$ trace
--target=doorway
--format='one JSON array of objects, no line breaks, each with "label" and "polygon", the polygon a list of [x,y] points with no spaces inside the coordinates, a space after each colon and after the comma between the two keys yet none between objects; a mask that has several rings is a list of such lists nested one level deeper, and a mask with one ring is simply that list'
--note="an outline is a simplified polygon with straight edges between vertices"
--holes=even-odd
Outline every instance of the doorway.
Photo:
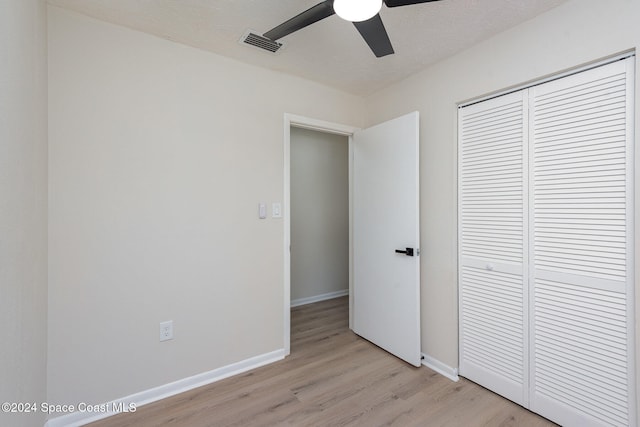
[{"label": "doorway", "polygon": [[291,180],[290,184],[291,208],[291,308],[348,295],[349,245],[349,236],[348,137],[324,132],[294,127],[291,130]]},{"label": "doorway", "polygon": [[284,170],[285,195],[284,276],[284,339],[285,355],[290,354],[291,322],[291,169],[291,127],[297,127],[348,136],[349,200],[349,328],[361,337],[415,366],[421,365],[420,325],[419,172],[419,112],[412,112],[362,130],[350,127],[285,115]]},{"label": "doorway", "polygon": [[[339,136],[347,139],[347,165],[352,157],[352,145],[351,136],[358,128],[293,115],[285,114],[284,163],[284,224],[285,230],[284,249],[284,341],[285,355],[289,355],[291,348],[290,344],[291,324],[291,305],[292,295],[298,301],[303,299],[302,294],[292,294],[292,235],[292,221],[291,194],[292,190],[291,171],[292,160],[291,153],[292,127],[294,133],[299,130],[303,130],[319,132],[333,136]],[[348,231],[348,282],[349,304],[349,328],[352,324],[352,269],[351,264],[352,254],[351,231]],[[348,182],[346,183],[347,193],[351,191],[351,168],[348,166]],[[348,204],[348,230],[351,230],[351,203],[349,199]],[[325,294],[337,291],[328,290]]]}]

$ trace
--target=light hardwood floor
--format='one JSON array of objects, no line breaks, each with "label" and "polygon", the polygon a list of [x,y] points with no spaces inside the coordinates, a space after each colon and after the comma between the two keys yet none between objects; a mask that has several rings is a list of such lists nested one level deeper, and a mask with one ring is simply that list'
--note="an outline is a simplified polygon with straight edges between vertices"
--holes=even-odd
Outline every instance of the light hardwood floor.
[{"label": "light hardwood floor", "polygon": [[463,378],[455,383],[425,367],[415,368],[399,360],[365,340],[361,339],[348,329],[348,296],[292,309],[291,355],[282,361],[138,408],[135,413],[121,414],[93,423],[93,427],[152,426],[368,426],[533,426],[554,426],[551,422]]}]

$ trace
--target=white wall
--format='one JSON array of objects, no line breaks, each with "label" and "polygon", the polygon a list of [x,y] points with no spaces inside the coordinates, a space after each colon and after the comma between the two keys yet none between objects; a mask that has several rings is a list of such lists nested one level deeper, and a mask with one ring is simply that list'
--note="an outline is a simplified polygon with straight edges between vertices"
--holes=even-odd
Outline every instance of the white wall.
[{"label": "white wall", "polygon": [[[0,2],[0,325],[0,402],[44,402],[46,398],[46,357],[47,335],[46,319],[47,305],[47,215],[47,159],[46,12],[44,1],[4,0]],[[30,415],[0,413],[0,425],[23,426],[43,425],[44,416],[38,413]]]},{"label": "white wall", "polygon": [[[49,18],[50,203],[49,208],[49,333],[48,398],[51,403],[103,402],[283,348],[283,219],[258,220],[257,203],[283,200],[283,158],[284,112],[330,121],[361,125],[362,99],[291,76],[253,67],[206,52],[50,7]],[[159,321],[174,320],[175,340],[158,343]]]},{"label": "white wall", "polygon": [[[604,2],[597,0],[573,0],[530,21],[496,36],[366,99],[366,123],[370,125],[415,110],[421,111],[421,198],[423,255],[421,259],[422,283],[422,351],[452,367],[458,366],[457,282],[457,255],[456,166],[457,146],[456,131],[457,103],[575,67],[640,45],[640,0],[619,0]],[[636,141],[640,141],[639,133],[640,122],[636,111]],[[636,179],[636,201],[640,201],[640,180]],[[640,206],[636,203],[636,224],[640,224]],[[639,239],[636,237],[636,256],[640,254]],[[636,81],[636,94],[640,89],[640,80]],[[636,289],[640,289],[637,279],[640,275],[636,275]],[[640,339],[636,339],[636,346],[640,345]],[[640,308],[640,299],[635,305]],[[640,357],[640,349],[635,353]]]},{"label": "white wall", "polygon": [[308,298],[339,291],[348,291],[349,267],[349,197],[348,164],[348,137],[299,128],[292,128],[290,153],[291,177],[291,301]]}]

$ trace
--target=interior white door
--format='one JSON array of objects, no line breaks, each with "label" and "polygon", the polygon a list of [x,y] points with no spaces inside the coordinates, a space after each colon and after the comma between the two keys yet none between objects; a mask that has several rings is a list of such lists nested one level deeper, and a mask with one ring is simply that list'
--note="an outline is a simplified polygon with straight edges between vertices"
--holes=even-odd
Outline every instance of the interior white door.
[{"label": "interior white door", "polygon": [[419,213],[419,112],[415,112],[355,133],[353,139],[353,272],[354,276],[353,329],[355,333],[413,365],[421,366],[420,327]]},{"label": "interior white door", "polygon": [[564,426],[636,426],[635,340],[634,291],[634,149],[633,144],[634,58],[628,58],[460,108],[459,119],[459,270],[460,374]]},{"label": "interior white door", "polygon": [[567,426],[635,426],[634,342],[633,287],[633,139],[634,60],[626,59],[537,86],[530,90],[530,195],[531,219],[530,236],[531,339],[531,408],[558,423]]},{"label": "interior white door", "polygon": [[459,312],[460,374],[522,405],[527,405],[527,341],[527,297],[526,278],[527,258],[526,223],[527,207],[525,166],[527,161],[526,137],[527,133],[527,114],[526,91],[519,91],[459,109],[459,216]]}]

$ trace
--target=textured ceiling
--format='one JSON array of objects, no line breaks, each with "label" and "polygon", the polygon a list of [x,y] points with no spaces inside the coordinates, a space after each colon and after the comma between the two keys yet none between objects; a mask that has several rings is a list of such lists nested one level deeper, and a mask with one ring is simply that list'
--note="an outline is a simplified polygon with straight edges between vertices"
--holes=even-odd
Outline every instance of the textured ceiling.
[{"label": "textured ceiling", "polygon": [[352,24],[334,15],[283,38],[286,47],[276,55],[237,43],[248,28],[261,34],[299,13],[320,2],[320,0],[49,0],[50,4],[73,10],[92,17],[195,47],[210,51],[248,63],[299,76],[358,95],[367,95],[417,72],[438,61],[559,5],[567,0],[447,0],[390,9],[384,6],[380,13],[396,53],[382,58],[375,57]]}]

